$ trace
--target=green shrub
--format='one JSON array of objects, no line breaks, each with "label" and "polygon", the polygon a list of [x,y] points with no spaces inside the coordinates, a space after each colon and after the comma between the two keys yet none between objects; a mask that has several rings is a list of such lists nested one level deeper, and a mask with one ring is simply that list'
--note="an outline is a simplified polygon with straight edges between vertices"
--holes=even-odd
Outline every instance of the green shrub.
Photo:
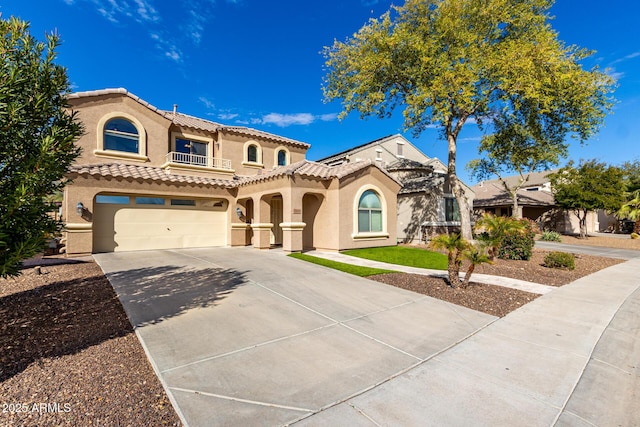
[{"label": "green shrub", "polygon": [[546,231],[544,232],[543,232],[540,238],[541,241],[560,242],[562,241],[561,236],[560,234],[554,231]]},{"label": "green shrub", "polygon": [[551,252],[545,256],[544,262],[543,266],[550,268],[558,268],[562,269],[575,270],[575,258],[573,254],[562,252]]},{"label": "green shrub", "polygon": [[630,237],[632,238],[630,239],[636,239],[640,238],[640,235],[639,234],[634,232],[635,233],[631,233]]},{"label": "green shrub", "polygon": [[513,260],[528,260],[531,258],[534,245],[535,229],[534,224],[531,220],[523,219],[518,221],[523,225],[521,229],[510,230],[506,232],[498,251],[498,257],[502,259]]}]

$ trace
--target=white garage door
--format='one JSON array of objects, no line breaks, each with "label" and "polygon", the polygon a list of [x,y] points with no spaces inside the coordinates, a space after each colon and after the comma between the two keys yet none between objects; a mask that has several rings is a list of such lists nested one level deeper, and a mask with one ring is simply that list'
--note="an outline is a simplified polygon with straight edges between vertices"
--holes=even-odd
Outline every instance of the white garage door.
[{"label": "white garage door", "polygon": [[125,196],[98,196],[96,198],[93,225],[93,252],[129,251],[180,248],[222,246],[226,245],[227,230],[226,223],[228,202],[220,200],[165,199],[165,198]]}]

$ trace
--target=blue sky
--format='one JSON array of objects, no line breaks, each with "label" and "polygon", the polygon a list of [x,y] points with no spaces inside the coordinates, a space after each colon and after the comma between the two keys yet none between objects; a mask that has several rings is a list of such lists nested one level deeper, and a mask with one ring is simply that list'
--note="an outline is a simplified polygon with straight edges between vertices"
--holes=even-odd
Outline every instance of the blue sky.
[{"label": "blue sky", "polygon": [[[171,110],[176,103],[180,112],[231,125],[245,125],[313,144],[307,158],[314,160],[387,135],[401,133],[431,157],[447,158],[446,146],[435,129],[428,129],[418,139],[403,131],[400,113],[389,119],[360,119],[355,113],[342,121],[337,120],[340,103],[323,104],[321,86],[324,74],[321,50],[335,39],[342,40],[356,31],[371,17],[378,17],[389,9],[391,2],[382,0],[310,0],[305,2],[286,0],[22,0],[2,2],[0,8],[3,17],[14,15],[31,22],[31,33],[41,39],[45,33],[56,29],[63,39],[58,62],[67,67],[74,91],[122,87],[161,109]],[[640,157],[640,38],[640,2],[625,0],[589,0],[575,1],[559,0],[551,12],[556,17],[552,24],[563,41],[598,51],[584,63],[587,68],[597,65],[608,69],[618,79],[617,104],[600,132],[585,145],[572,143],[569,157],[576,160],[596,158],[614,165]],[[458,167],[461,178],[473,183],[463,166],[477,155],[477,145],[481,136],[475,125],[466,125],[459,139]]]}]

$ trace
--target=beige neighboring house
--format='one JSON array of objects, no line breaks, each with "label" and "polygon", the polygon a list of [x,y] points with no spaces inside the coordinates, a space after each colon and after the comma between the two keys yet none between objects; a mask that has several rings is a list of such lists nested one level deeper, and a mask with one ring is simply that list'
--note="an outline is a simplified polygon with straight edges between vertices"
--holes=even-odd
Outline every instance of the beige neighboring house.
[{"label": "beige neighboring house", "polygon": [[278,246],[290,252],[311,248],[334,250],[396,244],[396,202],[400,184],[388,173],[373,162],[365,160],[333,167],[305,160],[308,144],[248,127],[229,126],[171,111],[160,110],[124,89],[106,89],[69,95],[70,105],[84,124],[86,132],[77,143],[83,151],[67,175],[73,180],[65,189],[62,214],[65,225],[66,254],[73,255],[101,252],[220,246],[252,246],[260,250]]},{"label": "beige neighboring house", "polygon": [[[399,241],[405,242],[422,241],[434,235],[459,229],[460,224],[458,204],[452,192],[447,175],[447,167],[438,158],[430,158],[401,135],[397,134],[378,139],[355,147],[319,160],[318,162],[332,166],[342,166],[363,161],[371,161],[384,169],[402,184],[397,201],[397,229]],[[470,188],[463,183],[470,207],[472,206],[474,195]]]},{"label": "beige neighboring house", "polygon": [[[578,217],[572,212],[567,212],[556,205],[548,175],[558,171],[552,170],[532,173],[527,181],[517,193],[519,208],[516,217],[527,218],[537,222],[542,229],[556,231],[566,234],[578,234],[580,229]],[[496,179],[481,182],[472,187],[475,197],[473,205],[475,217],[486,213],[502,216],[511,216],[513,203],[511,197],[500,180]],[[615,218],[601,211],[587,213],[587,232],[605,231],[615,222]],[[503,178],[510,188],[517,186],[520,179],[519,175]]]}]

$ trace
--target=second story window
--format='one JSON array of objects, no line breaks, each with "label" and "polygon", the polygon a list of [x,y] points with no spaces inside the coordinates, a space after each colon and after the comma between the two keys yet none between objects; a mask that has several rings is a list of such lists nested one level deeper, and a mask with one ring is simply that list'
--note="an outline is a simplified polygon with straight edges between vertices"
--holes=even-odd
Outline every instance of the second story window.
[{"label": "second story window", "polygon": [[256,145],[249,145],[247,148],[247,161],[257,163],[258,161],[258,149]]},{"label": "second story window", "polygon": [[106,123],[104,127],[104,150],[110,150],[137,154],[139,151],[139,143],[140,139],[138,131],[135,125],[127,119],[121,118],[113,118]]},{"label": "second story window", "polygon": [[287,165],[287,154],[285,150],[279,150],[277,153],[277,165],[279,166],[283,166]]}]

